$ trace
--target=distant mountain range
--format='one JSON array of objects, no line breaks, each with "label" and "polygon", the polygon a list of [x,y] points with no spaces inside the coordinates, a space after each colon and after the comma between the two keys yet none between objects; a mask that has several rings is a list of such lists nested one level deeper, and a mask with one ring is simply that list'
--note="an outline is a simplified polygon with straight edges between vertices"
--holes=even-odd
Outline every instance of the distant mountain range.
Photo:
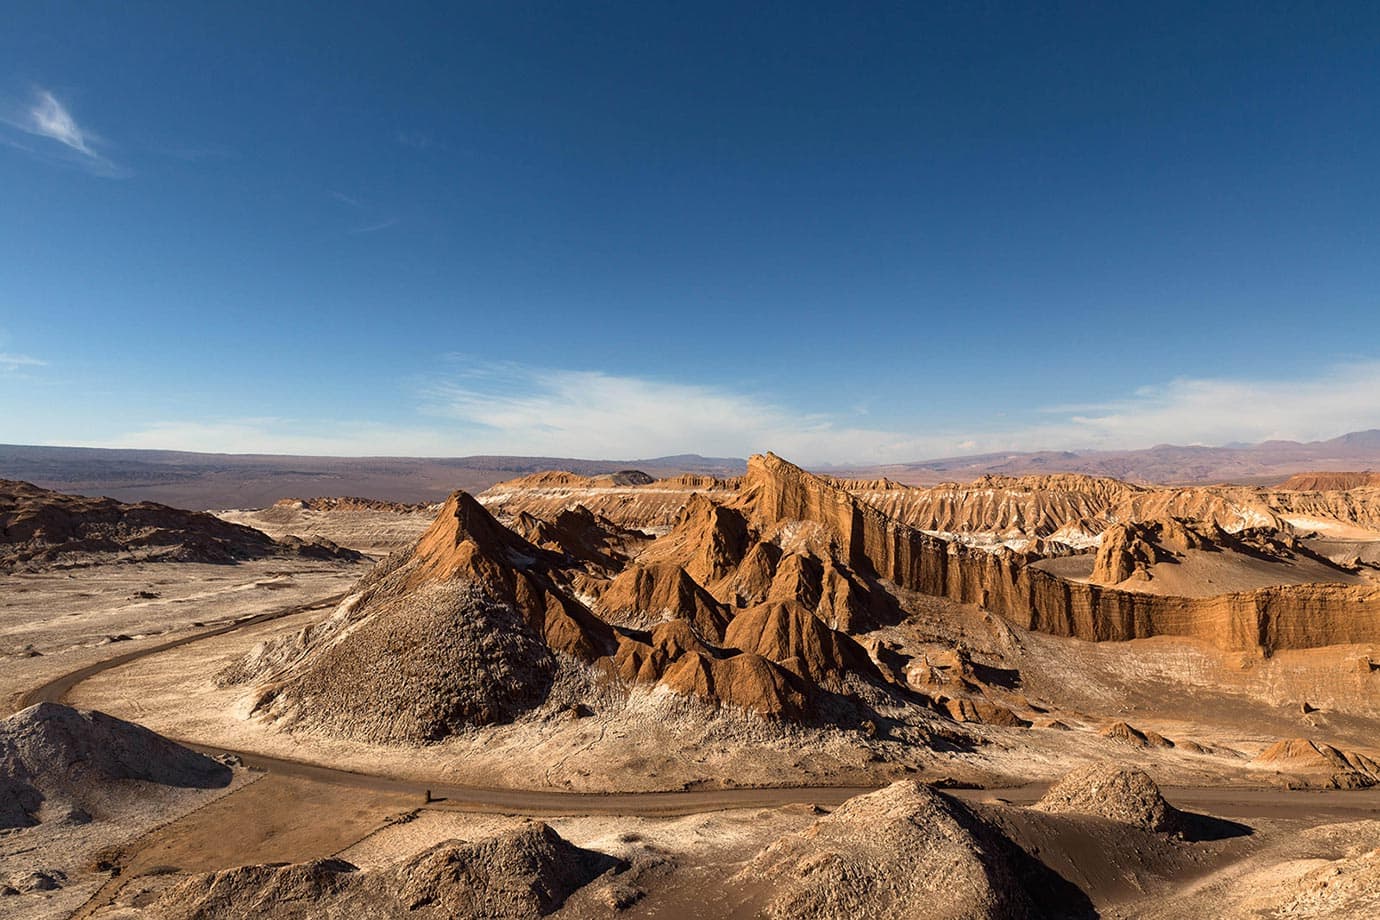
[{"label": "distant mountain range", "polygon": [[[408,502],[437,501],[458,487],[476,493],[499,481],[553,468],[591,476],[635,468],[657,477],[686,473],[734,477],[745,470],[745,459],[704,457],[692,454],[631,460],[594,460],[556,457],[476,456],[454,458],[340,457],[220,454],[171,451],[0,445],[0,478],[22,479],[46,488],[131,501],[149,500],[191,509],[264,507],[283,497],[352,496]],[[1127,451],[1047,451],[977,455],[883,465],[817,468],[832,475],[863,478],[886,478],[917,485],[970,480],[986,474],[1017,475],[1070,472],[1112,477],[1138,483],[1181,484],[1210,483],[1273,484],[1304,471],[1352,471],[1380,469],[1380,428],[1315,442],[1278,441],[1217,447],[1164,445]]]},{"label": "distant mountain range", "polygon": [[123,501],[153,501],[193,510],[264,507],[283,497],[351,496],[407,502],[438,501],[456,489],[478,492],[499,481],[548,469],[562,469],[588,476],[636,468],[657,477],[688,473],[729,476],[743,472],[746,460],[689,455],[620,461],[551,457],[475,456],[454,458],[342,457],[221,454],[174,451],[0,445],[0,478],[24,480],[43,487],[71,493],[108,496]]},{"label": "distant mountain range", "polygon": [[945,481],[967,481],[986,474],[1013,475],[1066,472],[1111,477],[1137,483],[1176,485],[1215,483],[1274,484],[1303,471],[1346,471],[1380,469],[1380,429],[1371,429],[1317,442],[1269,441],[1253,445],[1203,446],[1158,445],[1147,449],[1116,451],[1048,451],[990,454],[830,470],[835,475],[865,478],[884,477],[909,484],[930,485]]}]

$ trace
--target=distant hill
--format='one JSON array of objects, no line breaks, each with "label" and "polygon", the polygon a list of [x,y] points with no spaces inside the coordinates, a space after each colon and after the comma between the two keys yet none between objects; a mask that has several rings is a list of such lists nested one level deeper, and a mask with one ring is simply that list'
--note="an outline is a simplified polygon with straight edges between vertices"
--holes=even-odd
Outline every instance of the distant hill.
[{"label": "distant hill", "polygon": [[[286,497],[343,496],[402,502],[439,502],[457,487],[477,494],[497,482],[547,470],[563,470],[589,477],[636,469],[657,478],[686,474],[727,477],[743,474],[746,460],[685,455],[624,460],[485,455],[451,458],[351,457],[221,454],[171,451],[0,445],[0,478],[22,479],[47,488],[90,495],[105,495],[125,501],[154,501],[190,509],[261,508]],[[820,468],[823,473],[859,479],[886,478],[916,486],[971,479],[990,474],[1015,476],[1065,472],[1111,477],[1135,483],[1172,485],[1223,483],[1275,485],[1297,474],[1380,469],[1380,428],[1315,442],[1271,441],[1253,445],[1201,446],[1160,445],[1142,450],[1008,452],[881,465]]]},{"label": "distant hill", "polygon": [[717,476],[741,475],[747,465],[744,459],[703,457],[695,455],[629,460],[590,460],[554,457],[476,456],[454,458],[340,457],[221,454],[172,451],[0,445],[0,478],[19,479],[62,492],[107,496],[124,501],[154,501],[188,509],[260,508],[290,496],[347,496],[403,502],[438,502],[457,488],[478,493],[496,482],[544,470],[559,469],[585,475],[600,475],[635,469],[659,477],[690,473]]},{"label": "distant hill", "polygon": [[1380,428],[1315,442],[1269,441],[1253,445],[1203,446],[1158,445],[1147,449],[1119,451],[1058,451],[1014,452],[946,458],[896,464],[830,469],[831,474],[858,478],[887,478],[913,485],[931,485],[945,481],[967,481],[986,474],[1017,476],[1039,473],[1068,472],[1115,478],[1135,483],[1181,485],[1211,483],[1275,484],[1299,472],[1350,471],[1380,468]]}]

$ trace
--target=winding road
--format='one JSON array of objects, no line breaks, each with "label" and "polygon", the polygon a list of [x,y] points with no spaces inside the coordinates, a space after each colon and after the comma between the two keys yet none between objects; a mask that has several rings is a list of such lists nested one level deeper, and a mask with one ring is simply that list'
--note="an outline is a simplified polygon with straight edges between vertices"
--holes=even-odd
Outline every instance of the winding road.
[{"label": "winding road", "polygon": [[[425,803],[429,794],[432,806],[458,810],[539,816],[570,815],[614,815],[648,817],[678,816],[732,808],[771,807],[800,803],[835,805],[855,795],[875,790],[876,786],[826,786],[750,787],[657,792],[586,793],[546,790],[493,788],[420,781],[354,771],[174,738],[181,744],[207,754],[233,754],[248,767],[270,773],[376,792],[412,794]],[[175,648],[300,613],[331,608],[346,595],[341,594],[245,618],[99,661],[57,676],[17,697],[20,709],[41,702],[62,703],[79,684],[99,674]]]},{"label": "winding road", "polygon": [[[174,739],[205,754],[233,753],[249,768],[261,771],[279,787],[260,792],[254,782],[231,793],[204,810],[198,810],[133,840],[122,853],[121,866],[72,916],[83,919],[112,902],[129,881],[188,855],[207,864],[201,868],[219,868],[245,858],[238,845],[248,828],[269,839],[313,821],[302,818],[342,801],[371,799],[375,805],[367,824],[295,841],[277,839],[294,861],[322,856],[367,837],[389,823],[380,803],[413,802],[428,809],[544,817],[585,816],[672,817],[737,808],[769,808],[806,803],[830,806],[877,787],[840,786],[704,789],[659,792],[583,793],[536,789],[493,788],[403,779]],[[1380,818],[1380,789],[1318,793],[1284,792],[1274,788],[1168,787],[1164,790],[1175,805],[1224,817],[1245,818],[1310,816],[1338,821]],[[18,696],[20,708],[46,701],[62,703],[79,684],[97,675],[179,647],[293,615],[332,607],[345,595],[337,595],[221,624],[68,671]],[[957,791],[968,799],[995,797],[1026,805],[1045,791],[1042,783],[1013,789]],[[206,838],[237,841],[233,851],[208,859],[204,850]]]},{"label": "winding road", "polygon": [[[545,817],[588,815],[647,817],[670,817],[736,808],[775,807],[793,804],[833,805],[880,787],[823,785],[702,789],[654,792],[588,793],[553,790],[483,787],[417,780],[351,770],[174,738],[180,743],[207,754],[233,754],[248,767],[277,775],[371,792],[410,795],[431,808]],[[1283,791],[1276,787],[1206,787],[1164,786],[1164,790],[1179,807],[1200,809],[1224,817],[1250,818],[1305,813],[1331,815],[1339,819],[1380,818],[1380,787],[1365,790]],[[20,709],[42,701],[63,702],[75,687],[98,674],[179,647],[296,614],[334,607],[345,595],[339,594],[241,619],[96,662],[58,676],[18,696]],[[1018,804],[1030,804],[1042,794],[1047,784],[1033,783],[1015,789],[953,790],[954,794],[967,799],[1000,798]]]}]

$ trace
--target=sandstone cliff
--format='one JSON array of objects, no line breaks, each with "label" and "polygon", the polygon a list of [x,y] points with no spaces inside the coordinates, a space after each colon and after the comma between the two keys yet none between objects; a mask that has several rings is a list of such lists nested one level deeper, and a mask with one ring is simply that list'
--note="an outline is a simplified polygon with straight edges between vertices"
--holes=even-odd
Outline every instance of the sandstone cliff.
[{"label": "sandstone cliff", "polygon": [[980,605],[1026,628],[1097,641],[1173,635],[1203,640],[1223,648],[1272,650],[1380,641],[1380,587],[1323,584],[1287,585],[1205,598],[1148,595],[1069,581],[1029,566],[1030,557],[1011,551],[988,552],[941,540],[895,520],[833,485],[770,454],[750,459],[742,497],[763,519],[810,521],[824,527],[854,571],[870,572],[908,590]]}]

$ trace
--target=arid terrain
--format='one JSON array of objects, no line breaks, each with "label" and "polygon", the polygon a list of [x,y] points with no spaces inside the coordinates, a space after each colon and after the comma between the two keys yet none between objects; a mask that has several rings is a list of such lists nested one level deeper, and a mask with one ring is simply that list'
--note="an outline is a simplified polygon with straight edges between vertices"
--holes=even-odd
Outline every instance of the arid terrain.
[{"label": "arid terrain", "polygon": [[216,515],[57,493],[15,480],[0,483],[0,899],[4,917],[198,918],[419,917],[1374,917],[1380,908],[1380,483],[1372,473],[1296,466],[1261,484],[1166,486],[1062,471],[911,486],[890,479],[819,476],[767,453],[738,470],[532,470],[441,501],[359,498],[308,489]]}]

